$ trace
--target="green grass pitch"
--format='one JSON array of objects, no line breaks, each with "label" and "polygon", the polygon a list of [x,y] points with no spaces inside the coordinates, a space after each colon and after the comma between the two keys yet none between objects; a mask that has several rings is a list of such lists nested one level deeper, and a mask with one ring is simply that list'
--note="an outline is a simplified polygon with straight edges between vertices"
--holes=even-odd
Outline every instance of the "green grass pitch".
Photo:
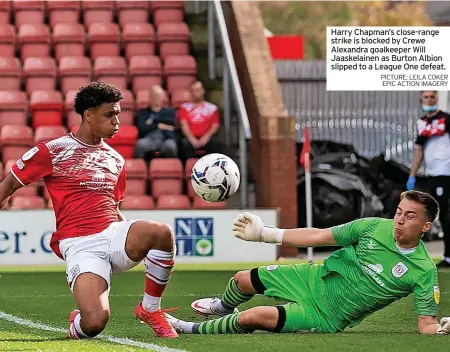
[{"label": "green grass pitch", "polygon": [[[181,335],[177,340],[164,340],[156,338],[151,329],[134,318],[134,308],[141,299],[144,285],[142,265],[132,271],[113,276],[110,299],[111,307],[111,319],[101,337],[90,340],[65,340],[69,313],[76,306],[67,285],[63,268],[59,266],[38,268],[0,268],[0,351],[146,351],[151,350],[165,352],[197,351],[201,352],[222,351],[256,351],[260,352],[289,351],[409,351],[446,350],[450,344],[450,336],[423,336],[417,332],[417,318],[414,312],[413,295],[396,303],[367,319],[359,326],[339,334],[300,334],[278,335],[262,332],[249,335]],[[179,307],[173,314],[186,320],[202,321],[200,317],[194,315],[190,308],[191,302],[197,298],[221,295],[226,284],[235,271],[266,263],[210,265],[177,265],[163,300],[163,307]],[[441,291],[440,315],[450,315],[450,271],[441,271],[439,275]],[[257,296],[251,301],[239,308],[243,309],[257,305],[274,305],[274,300]]]}]

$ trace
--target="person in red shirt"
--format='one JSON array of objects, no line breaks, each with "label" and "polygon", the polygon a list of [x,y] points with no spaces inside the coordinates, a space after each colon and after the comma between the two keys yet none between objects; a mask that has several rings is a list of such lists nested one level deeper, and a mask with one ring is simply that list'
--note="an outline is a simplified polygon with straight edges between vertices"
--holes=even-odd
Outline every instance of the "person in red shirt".
[{"label": "person in red shirt", "polygon": [[212,153],[219,152],[219,145],[210,139],[219,131],[220,123],[219,112],[217,106],[204,100],[204,90],[203,85],[200,81],[196,81],[191,86],[191,91],[192,101],[184,103],[180,106],[178,114],[181,126],[181,131],[184,137],[180,140],[179,155],[183,163],[189,158],[195,156],[195,150],[204,150],[207,154]]},{"label": "person in red shirt", "polygon": [[104,82],[93,82],[80,89],[75,98],[74,110],[83,117],[78,131],[48,142],[39,144],[28,151],[15,163],[10,172],[0,184],[0,202],[2,207],[17,189],[43,179],[53,203],[57,229],[51,237],[51,247],[55,254],[66,262],[66,275],[69,286],[74,295],[78,308],[70,314],[69,336],[73,338],[84,338],[97,336],[104,329],[110,316],[109,295],[111,273],[127,271],[143,260],[145,264],[145,290],[143,301],[136,306],[135,316],[153,328],[157,336],[173,338],[179,336],[167,321],[165,311],[160,308],[161,297],[171,275],[175,252],[173,232],[169,225],[145,220],[126,220],[119,210],[119,203],[123,200],[126,184],[125,159],[103,140],[115,136],[119,127],[120,102],[123,98],[121,91]]}]

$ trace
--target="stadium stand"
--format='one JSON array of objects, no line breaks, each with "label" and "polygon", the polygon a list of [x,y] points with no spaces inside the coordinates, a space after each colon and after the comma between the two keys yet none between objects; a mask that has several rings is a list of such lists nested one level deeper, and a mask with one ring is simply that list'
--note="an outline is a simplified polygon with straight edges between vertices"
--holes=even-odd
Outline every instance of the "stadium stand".
[{"label": "stadium stand", "polygon": [[[165,105],[177,108],[183,103],[190,100],[189,86],[197,77],[197,66],[195,58],[190,51],[190,32],[184,16],[184,1],[23,1],[0,1],[0,116],[1,178],[9,171],[13,163],[35,144],[64,135],[69,131],[76,131],[81,119],[73,110],[73,102],[79,87],[93,80],[103,80],[122,89],[123,95],[120,131],[113,139],[106,141],[126,159],[127,179],[127,196],[121,207],[125,209],[178,209],[203,208],[208,206],[196,198],[190,185],[190,170],[196,159],[190,160],[184,169],[179,159],[154,158],[148,166],[144,160],[132,159],[137,136],[135,117],[138,110],[147,107],[149,100],[149,88],[154,84],[162,85],[166,92]],[[52,202],[42,180],[16,192],[7,209],[31,209],[52,208]],[[219,208],[225,207],[224,203],[215,206]]]}]

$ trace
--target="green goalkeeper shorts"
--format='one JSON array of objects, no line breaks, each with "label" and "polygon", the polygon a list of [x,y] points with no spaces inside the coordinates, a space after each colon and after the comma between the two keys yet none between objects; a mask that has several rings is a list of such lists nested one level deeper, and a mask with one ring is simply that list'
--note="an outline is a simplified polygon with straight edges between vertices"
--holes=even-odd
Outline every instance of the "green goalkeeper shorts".
[{"label": "green goalkeeper shorts", "polygon": [[296,265],[276,265],[264,266],[257,268],[251,270],[251,278],[253,286],[258,293],[275,299],[281,301],[287,301],[288,303],[277,307],[279,312],[279,320],[275,332],[289,333],[290,332],[313,332],[328,333],[337,331],[333,320],[329,317],[326,298],[325,294],[324,283],[321,277],[323,265],[315,264],[298,264]]}]

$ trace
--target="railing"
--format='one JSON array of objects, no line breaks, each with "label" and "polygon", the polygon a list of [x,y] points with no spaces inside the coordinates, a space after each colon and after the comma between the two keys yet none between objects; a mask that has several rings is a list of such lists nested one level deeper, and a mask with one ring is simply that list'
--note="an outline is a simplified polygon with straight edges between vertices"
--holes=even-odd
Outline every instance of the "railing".
[{"label": "railing", "polygon": [[[222,6],[219,0],[208,1],[208,51],[209,73],[210,79],[215,79],[215,36],[216,30],[220,37],[223,50],[223,92],[225,140],[227,147],[230,145],[231,106],[234,101],[238,113],[239,121],[239,151],[241,180],[241,207],[246,209],[248,198],[248,189],[247,185],[248,177],[248,165],[247,142],[251,137],[250,127],[247,113],[237,72],[234,60],[227,28]],[[233,100],[231,99],[230,90],[232,93]]]},{"label": "railing", "polygon": [[422,114],[419,102],[420,92],[414,91],[357,91],[327,92],[326,87],[326,67],[324,61],[275,61],[275,67],[285,105],[290,115],[296,117],[296,128],[297,140],[301,141],[303,128],[305,124],[311,127],[311,139],[330,140],[353,145],[358,153],[366,157],[372,157],[383,153],[387,159],[392,159],[409,167],[412,160],[417,118]]}]

